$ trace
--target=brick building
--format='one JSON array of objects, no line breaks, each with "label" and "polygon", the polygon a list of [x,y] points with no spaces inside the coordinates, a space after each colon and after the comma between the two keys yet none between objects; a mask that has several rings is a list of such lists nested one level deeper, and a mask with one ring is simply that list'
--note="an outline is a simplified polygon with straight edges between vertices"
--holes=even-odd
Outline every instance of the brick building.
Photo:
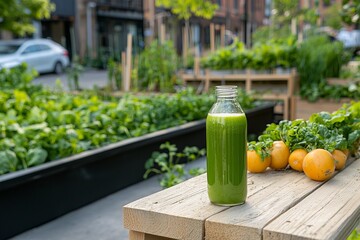
[{"label": "brick building", "polygon": [[219,46],[224,45],[228,42],[229,35],[234,35],[244,42],[250,44],[251,38],[251,33],[259,26],[264,25],[264,19],[268,18],[270,10],[265,8],[270,6],[266,0],[221,0],[213,1],[219,6],[212,20],[208,20],[195,17],[190,17],[190,29],[187,44],[185,41],[186,37],[184,31],[185,22],[176,18],[169,10],[161,8],[155,6],[155,0],[144,0],[144,17],[145,35],[146,41],[150,41],[155,38],[171,39],[181,53],[185,43],[185,48],[198,48],[201,52],[211,48],[211,37],[213,33],[215,48]]}]

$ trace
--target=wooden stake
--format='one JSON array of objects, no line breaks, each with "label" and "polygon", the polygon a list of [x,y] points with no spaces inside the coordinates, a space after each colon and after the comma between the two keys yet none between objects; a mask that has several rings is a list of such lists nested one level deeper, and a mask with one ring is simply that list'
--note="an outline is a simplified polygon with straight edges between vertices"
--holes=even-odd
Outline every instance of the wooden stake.
[{"label": "wooden stake", "polygon": [[187,52],[188,46],[188,33],[186,28],[184,26],[183,31],[183,59],[185,65],[186,63]]},{"label": "wooden stake", "polygon": [[211,52],[214,52],[215,50],[215,30],[214,23],[211,23],[210,26],[210,48]]},{"label": "wooden stake", "polygon": [[195,57],[194,62],[194,73],[196,76],[200,75],[200,59],[199,57]]},{"label": "wooden stake", "polygon": [[165,25],[163,22],[160,27],[160,42],[163,44],[166,40],[166,32]]},{"label": "wooden stake", "polygon": [[124,88],[124,83],[126,76],[125,78],[126,66],[126,52],[123,51],[121,54],[121,67],[122,73],[121,71],[122,77],[121,89],[124,90],[125,86]]},{"label": "wooden stake", "polygon": [[220,35],[221,39],[221,47],[224,47],[225,45],[225,25],[223,25],[225,24],[221,25],[220,33],[221,37]]},{"label": "wooden stake", "polygon": [[130,91],[131,73],[131,68],[132,50],[132,35],[129,33],[127,36],[127,44],[126,61],[125,73],[124,86],[124,91],[126,92]]}]

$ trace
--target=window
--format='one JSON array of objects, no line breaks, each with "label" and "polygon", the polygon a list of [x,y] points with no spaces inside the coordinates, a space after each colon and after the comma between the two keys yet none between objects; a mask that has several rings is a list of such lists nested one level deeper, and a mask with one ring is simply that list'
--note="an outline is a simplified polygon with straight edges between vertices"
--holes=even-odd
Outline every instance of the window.
[{"label": "window", "polygon": [[36,52],[40,51],[40,49],[38,45],[31,45],[26,48],[25,49],[22,53],[23,54],[27,54]]},{"label": "window", "polygon": [[14,53],[19,49],[20,45],[12,44],[1,44],[0,47],[0,55],[5,54],[10,54]]},{"label": "window", "polygon": [[238,0],[233,0],[233,6],[236,11],[238,8]]},{"label": "window", "polygon": [[46,51],[52,49],[47,45],[43,44],[39,44],[38,46],[40,51]]},{"label": "window", "polygon": [[217,0],[216,2],[220,8],[222,5],[222,0]]}]

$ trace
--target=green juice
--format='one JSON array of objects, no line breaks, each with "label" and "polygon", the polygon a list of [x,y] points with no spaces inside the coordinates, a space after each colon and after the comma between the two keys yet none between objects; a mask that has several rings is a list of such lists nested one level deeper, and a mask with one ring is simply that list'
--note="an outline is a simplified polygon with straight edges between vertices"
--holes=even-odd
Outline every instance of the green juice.
[{"label": "green juice", "polygon": [[215,204],[228,206],[241,204],[244,203],[247,195],[247,177],[246,154],[246,150],[247,122],[245,114],[241,113],[209,113],[207,117],[206,124],[207,152],[207,168],[208,194],[211,202]]}]

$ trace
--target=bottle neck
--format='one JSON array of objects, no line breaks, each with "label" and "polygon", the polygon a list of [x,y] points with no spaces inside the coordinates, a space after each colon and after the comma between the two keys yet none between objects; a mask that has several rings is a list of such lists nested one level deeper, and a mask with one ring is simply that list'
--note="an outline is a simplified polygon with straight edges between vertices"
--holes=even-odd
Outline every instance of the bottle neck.
[{"label": "bottle neck", "polygon": [[237,96],[237,86],[218,86],[217,85],[216,90],[217,101],[234,100],[236,100]]}]

